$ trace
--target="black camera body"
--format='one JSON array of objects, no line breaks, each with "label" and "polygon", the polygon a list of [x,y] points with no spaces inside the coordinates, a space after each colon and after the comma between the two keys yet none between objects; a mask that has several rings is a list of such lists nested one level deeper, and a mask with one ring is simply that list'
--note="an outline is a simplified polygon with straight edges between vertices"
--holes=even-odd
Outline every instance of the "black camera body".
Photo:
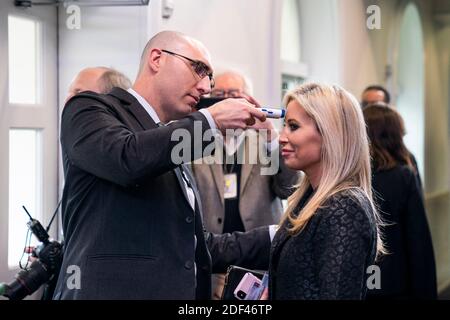
[{"label": "black camera body", "polygon": [[7,297],[11,300],[21,300],[27,296],[35,292],[41,285],[46,284],[53,280],[58,276],[62,261],[63,253],[63,247],[58,241],[49,241],[49,236],[47,232],[37,220],[31,219],[28,225],[31,230],[41,243],[40,245],[33,249],[32,256],[36,257],[29,267],[22,270],[15,276],[15,280],[8,284],[0,284],[0,295]]}]

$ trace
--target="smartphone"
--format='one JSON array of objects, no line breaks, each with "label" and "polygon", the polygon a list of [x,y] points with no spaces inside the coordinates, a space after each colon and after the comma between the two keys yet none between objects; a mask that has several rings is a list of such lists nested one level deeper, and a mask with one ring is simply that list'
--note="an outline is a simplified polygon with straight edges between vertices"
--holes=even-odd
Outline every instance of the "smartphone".
[{"label": "smartphone", "polygon": [[234,291],[234,295],[237,299],[242,300],[248,300],[249,295],[250,296],[254,296],[253,293],[260,288],[261,284],[261,280],[251,273],[247,272],[243,277]]}]

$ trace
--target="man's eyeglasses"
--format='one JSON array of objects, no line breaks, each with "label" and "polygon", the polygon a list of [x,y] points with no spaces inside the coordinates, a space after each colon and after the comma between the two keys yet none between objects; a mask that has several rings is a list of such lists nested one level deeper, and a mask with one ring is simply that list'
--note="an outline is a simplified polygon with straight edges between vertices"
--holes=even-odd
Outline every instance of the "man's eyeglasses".
[{"label": "man's eyeglasses", "polygon": [[243,92],[241,90],[237,89],[231,89],[227,90],[219,89],[215,89],[210,92],[211,97],[222,98],[238,98],[243,96]]},{"label": "man's eyeglasses", "polygon": [[213,73],[211,72],[209,67],[203,62],[198,60],[194,60],[183,55],[166,50],[160,50],[165,53],[183,58],[190,62],[190,64],[192,67],[195,73],[202,79],[207,76],[209,77],[211,88],[215,87],[214,86],[214,82]]}]

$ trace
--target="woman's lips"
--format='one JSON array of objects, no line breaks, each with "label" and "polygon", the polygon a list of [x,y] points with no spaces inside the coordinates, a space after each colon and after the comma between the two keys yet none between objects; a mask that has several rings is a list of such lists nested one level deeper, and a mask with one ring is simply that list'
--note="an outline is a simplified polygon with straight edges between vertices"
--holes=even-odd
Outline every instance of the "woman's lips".
[{"label": "woman's lips", "polygon": [[286,157],[292,154],[295,151],[288,149],[282,149],[281,152],[282,157]]}]

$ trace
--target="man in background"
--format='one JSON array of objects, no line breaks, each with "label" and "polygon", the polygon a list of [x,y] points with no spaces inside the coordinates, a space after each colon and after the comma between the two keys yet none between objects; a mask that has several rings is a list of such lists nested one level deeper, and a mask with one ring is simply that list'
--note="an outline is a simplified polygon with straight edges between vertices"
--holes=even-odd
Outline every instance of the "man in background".
[{"label": "man in background", "polygon": [[131,87],[131,81],[122,73],[112,68],[104,67],[89,67],[91,68],[86,68],[80,71],[74,79],[69,87],[68,94],[66,102],[75,95],[84,91],[90,91],[98,93],[105,94],[111,91],[115,87],[123,88],[125,90]]},{"label": "man in background", "polygon": [[[392,107],[390,104],[391,100],[390,94],[387,89],[380,85],[369,85],[363,92],[361,98],[361,106],[364,110],[367,106],[378,104],[383,104]],[[423,188],[421,179],[420,174],[418,168],[417,161],[414,155],[409,151],[411,160],[414,168],[415,174],[417,181],[418,185],[423,197]]]},{"label": "man in background", "polygon": [[383,102],[386,104],[390,104],[390,95],[388,91],[383,86],[377,85],[370,85],[363,91],[361,99],[361,104],[362,108],[364,108],[370,104],[376,103],[379,102]]}]

